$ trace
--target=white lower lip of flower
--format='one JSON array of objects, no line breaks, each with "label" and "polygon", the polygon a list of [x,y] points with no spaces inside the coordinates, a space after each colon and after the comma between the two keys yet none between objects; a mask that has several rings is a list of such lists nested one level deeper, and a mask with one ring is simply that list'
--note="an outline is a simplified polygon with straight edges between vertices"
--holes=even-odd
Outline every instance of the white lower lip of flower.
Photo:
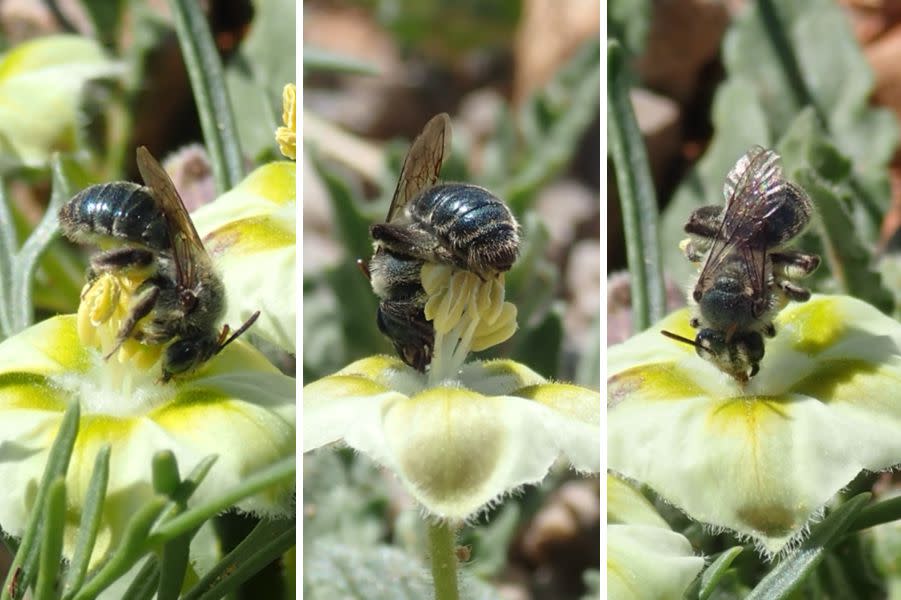
[{"label": "white lower lip of flower", "polygon": [[425,318],[432,321],[435,334],[433,355],[428,378],[430,386],[442,381],[456,379],[467,355],[474,350],[482,350],[509,339],[517,329],[515,305],[504,301],[504,274],[483,280],[476,274],[444,265],[425,263],[422,269],[422,284],[429,297],[425,307]]}]

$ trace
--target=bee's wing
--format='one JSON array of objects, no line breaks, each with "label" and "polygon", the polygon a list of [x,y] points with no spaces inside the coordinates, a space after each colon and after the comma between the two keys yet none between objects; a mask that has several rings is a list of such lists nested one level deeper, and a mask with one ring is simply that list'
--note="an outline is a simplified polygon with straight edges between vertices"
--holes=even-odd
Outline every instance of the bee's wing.
[{"label": "bee's wing", "polygon": [[766,241],[765,236],[767,221],[785,199],[783,192],[786,185],[779,162],[779,155],[772,151],[755,146],[740,158],[728,175],[725,183],[726,205],[719,230],[713,243],[695,289],[704,292],[710,287],[719,267],[729,256],[738,253],[741,258],[755,297],[760,297],[766,287]]},{"label": "bee's wing", "polygon": [[432,186],[437,181],[444,158],[449,152],[451,138],[450,119],[447,113],[441,113],[432,118],[413,142],[405,158],[385,222],[392,222],[403,210],[409,201],[422,191]]},{"label": "bee's wing", "polygon": [[176,283],[183,288],[193,289],[196,283],[197,263],[210,263],[209,257],[183,203],[167,173],[145,147],[141,146],[137,150],[137,165],[146,186],[150,188],[164,214],[168,229],[176,272]]}]

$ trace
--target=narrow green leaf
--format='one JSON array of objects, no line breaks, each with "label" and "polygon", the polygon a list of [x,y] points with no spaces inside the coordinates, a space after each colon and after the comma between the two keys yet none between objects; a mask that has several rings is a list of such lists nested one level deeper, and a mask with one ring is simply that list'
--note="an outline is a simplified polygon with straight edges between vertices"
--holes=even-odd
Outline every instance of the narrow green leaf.
[{"label": "narrow green leaf", "polygon": [[50,600],[57,597],[56,588],[60,572],[61,559],[66,512],[66,486],[64,476],[55,478],[48,491],[47,500],[43,511],[44,515],[43,534],[41,543],[39,567],[34,596],[35,600]]},{"label": "narrow green leaf", "polygon": [[15,227],[10,209],[7,203],[5,182],[4,178],[0,176],[0,334],[4,338],[10,336],[14,331],[12,316],[9,311],[13,308],[12,298],[13,286],[13,262],[16,252],[16,237]]},{"label": "narrow green leaf", "polygon": [[894,304],[893,296],[882,284],[881,275],[870,267],[870,253],[856,236],[854,224],[833,187],[823,180],[811,168],[801,168],[796,173],[797,181],[807,192],[815,204],[818,216],[817,228],[825,249],[825,257],[833,276],[843,292],[865,300],[886,313],[890,313]]},{"label": "narrow green leaf", "polygon": [[340,73],[364,75],[379,75],[381,70],[373,63],[314,47],[303,47],[303,67],[311,72],[318,71],[326,71],[332,73]]},{"label": "narrow green leaf", "polygon": [[689,598],[697,597],[700,600],[705,600],[711,596],[737,556],[742,552],[743,548],[739,546],[735,546],[721,553],[714,562],[709,565],[692,584],[686,592],[684,597]]},{"label": "narrow green leaf", "polygon": [[861,493],[837,508],[823,521],[814,528],[809,538],[794,552],[776,566],[771,572],[767,574],[747,597],[746,600],[777,600],[788,597],[816,567],[823,559],[830,545],[843,535],[872,495],[869,493]]},{"label": "narrow green leaf", "polygon": [[23,330],[34,322],[34,308],[32,297],[33,275],[39,259],[58,233],[58,210],[70,197],[69,185],[59,155],[55,154],[52,160],[52,195],[47,208],[41,220],[26,241],[18,254],[15,266],[13,299],[16,311],[13,323],[17,332]]},{"label": "narrow green leaf", "polygon": [[351,257],[368,259],[372,252],[372,243],[369,233],[370,220],[362,214],[351,190],[343,178],[339,176],[324,162],[313,153],[313,163],[328,191],[331,205],[335,219],[338,236]]},{"label": "narrow green leaf", "polygon": [[643,140],[630,102],[626,60],[621,46],[616,42],[608,42],[608,136],[622,209],[628,262],[632,280],[632,302],[634,331],[638,332],[648,328],[652,323],[662,318],[665,312],[665,294],[657,229],[658,211],[656,198]]},{"label": "narrow green leaf", "polygon": [[134,600],[150,600],[156,594],[158,586],[157,584],[160,574],[159,560],[156,555],[150,554],[123,595],[123,599]]},{"label": "narrow green leaf", "polygon": [[293,481],[296,471],[296,457],[292,456],[284,459],[273,465],[249,477],[238,486],[221,494],[216,498],[208,503],[193,507],[181,514],[161,524],[152,534],[147,541],[148,546],[165,543],[198,527],[210,518],[246,498],[271,487]]},{"label": "narrow green leaf", "polygon": [[200,3],[192,0],[169,0],[177,35],[194,93],[206,145],[210,154],[217,190],[221,194],[237,185],[243,177],[243,160],[235,121],[226,88],[222,65],[204,13]]},{"label": "narrow green leaf", "polygon": [[92,599],[123,575],[146,553],[148,534],[156,521],[167,506],[167,497],[160,495],[155,495],[149,499],[141,509],[132,517],[127,526],[121,543],[107,562],[86,583],[75,595],[74,600],[85,600]]},{"label": "narrow green leaf", "polygon": [[[198,529],[194,529],[165,543],[162,548],[159,571],[157,600],[176,600],[180,594],[188,567],[190,542]],[[172,451],[158,451],[154,456],[152,462],[152,477],[154,488],[158,493],[168,495],[175,504],[172,515],[180,514],[185,510],[188,497],[197,487],[192,484],[188,492],[179,494],[182,487],[176,458]]]},{"label": "narrow green leaf", "polygon": [[85,577],[99,529],[108,482],[111,447],[108,443],[100,448],[95,458],[93,470],[84,502],[72,559],[68,571],[64,589],[64,598],[71,598],[81,585]]},{"label": "narrow green leaf", "polygon": [[901,520],[901,496],[898,496],[872,504],[861,510],[852,523],[849,528],[849,532],[857,531],[871,527],[895,521]]},{"label": "narrow green leaf", "polygon": [[160,563],[160,572],[157,596],[157,600],[177,600],[181,591],[188,566],[190,551],[190,542],[198,530],[195,529],[166,543],[163,547]]},{"label": "narrow green leaf", "polygon": [[[200,598],[215,597],[214,593],[227,594],[247,578],[240,579],[242,573],[238,570],[253,564],[262,567],[272,561],[265,559],[276,552],[275,557],[279,556],[294,544],[294,535],[296,531],[296,523],[283,520],[262,520],[234,549],[201,578],[199,582],[183,596],[181,600],[196,600]],[[260,569],[249,570],[248,578]],[[277,552],[287,542],[287,548]],[[237,580],[231,579],[238,576]]]},{"label": "narrow green leaf", "polygon": [[171,496],[177,490],[180,483],[180,479],[177,462],[174,453],[169,450],[165,450],[156,453],[152,459],[152,478],[154,490],[160,494]]},{"label": "narrow green leaf", "polygon": [[39,537],[42,533],[44,516],[43,512],[51,485],[57,478],[65,476],[78,431],[80,414],[79,403],[71,403],[63,416],[55,439],[48,453],[47,461],[31,512],[17,552],[10,567],[0,595],[0,599],[7,600],[11,597],[10,587],[14,578],[18,577],[17,589],[21,594],[35,580],[40,553]]}]

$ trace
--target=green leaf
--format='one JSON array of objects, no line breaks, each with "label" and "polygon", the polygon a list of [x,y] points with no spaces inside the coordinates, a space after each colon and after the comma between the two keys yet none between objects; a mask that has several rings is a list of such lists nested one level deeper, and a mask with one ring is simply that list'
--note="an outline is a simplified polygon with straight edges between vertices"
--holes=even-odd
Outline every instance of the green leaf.
[{"label": "green leaf", "polygon": [[243,151],[254,160],[260,160],[268,153],[275,155],[277,146],[274,135],[276,128],[282,124],[282,90],[286,84],[295,82],[296,54],[296,41],[295,18],[297,3],[293,0],[259,0],[254,2],[255,14],[248,34],[227,64],[225,70],[225,79],[237,120],[237,131]]},{"label": "green leaf", "polygon": [[40,538],[46,526],[44,512],[51,486],[56,479],[65,476],[78,432],[80,411],[78,403],[71,403],[64,414],[55,439],[48,453],[47,460],[41,482],[38,488],[34,503],[17,552],[10,567],[0,595],[0,599],[7,600],[11,597],[10,590],[13,579],[18,578],[17,589],[20,593],[17,597],[33,582],[37,574],[40,551]]},{"label": "green leaf", "polygon": [[808,193],[815,205],[819,216],[818,231],[825,247],[825,258],[832,274],[842,291],[867,301],[886,313],[890,313],[894,305],[894,297],[882,284],[881,275],[870,266],[871,258],[868,251],[857,238],[854,232],[854,224],[834,190],[811,169],[800,169],[796,174],[797,181]]},{"label": "green leaf", "polygon": [[[674,250],[683,235],[682,228],[692,210],[702,205],[723,203],[722,189],[727,171],[752,144],[770,147],[795,125],[800,112],[810,109],[813,120],[839,152],[854,162],[847,185],[855,201],[851,211],[859,228],[867,221],[865,231],[875,231],[889,199],[886,167],[895,149],[899,132],[893,116],[884,110],[870,107],[869,100],[873,90],[873,75],[855,40],[842,9],[829,0],[815,0],[805,3],[763,1],[749,4],[728,32],[722,48],[728,77],[714,97],[713,120],[715,134],[703,158],[681,184],[663,216],[662,239],[666,269],[677,281],[686,281],[694,272],[692,265]],[[866,214],[866,219],[859,218],[858,208]]]},{"label": "green leaf", "polygon": [[851,156],[857,168],[863,171],[883,168],[892,156],[898,139],[898,129],[893,116],[886,110],[869,107],[869,100],[873,90],[874,77],[858,45],[844,11],[831,0],[813,0],[803,3],[762,1],[750,4],[728,33],[723,46],[724,62],[730,76],[740,75],[751,82],[768,120],[768,130],[777,136],[788,127],[800,110],[813,105],[818,116],[841,150]]},{"label": "green leaf", "polygon": [[354,193],[344,179],[314,153],[312,157],[313,163],[323,182],[329,194],[330,202],[333,211],[337,233],[349,256],[368,259],[372,252],[372,243],[369,233],[370,220],[360,209],[354,197]]},{"label": "green leaf", "polygon": [[[416,558],[391,547],[360,548],[339,544],[332,541],[320,540],[311,548],[304,572],[303,595],[306,600],[329,600],[335,598],[350,600],[420,600],[434,597],[432,580],[424,563]],[[460,578],[460,596],[469,600],[495,600],[499,596],[495,590],[464,573]]]},{"label": "green leaf", "polygon": [[864,492],[851,499],[837,508],[823,521],[814,528],[810,536],[797,550],[793,552],[764,577],[745,600],[777,600],[788,597],[816,567],[823,559],[830,546],[843,535],[872,495]]},{"label": "green leaf", "polygon": [[562,316],[563,311],[562,306],[557,305],[546,313],[544,319],[535,326],[526,328],[515,336],[513,340],[515,345],[511,355],[513,359],[527,365],[539,373],[549,377],[554,377],[558,374],[560,365],[560,356],[563,337]]},{"label": "green leaf", "polygon": [[93,470],[84,502],[74,550],[68,571],[64,588],[64,598],[71,598],[81,585],[85,577],[96,540],[100,524],[103,504],[105,499],[108,481],[111,446],[105,443],[98,452],[95,458]]},{"label": "green leaf", "polygon": [[154,555],[149,555],[132,581],[122,597],[131,600],[149,600],[154,597],[158,587],[157,583],[160,575],[159,559]]},{"label": "green leaf", "polygon": [[197,600],[201,598],[220,598],[232,591],[267,564],[281,555],[295,543],[296,525],[293,521],[264,519],[226,556],[203,576],[200,581],[185,594],[181,600]]},{"label": "green leaf", "polygon": [[41,542],[40,560],[34,596],[35,600],[50,600],[56,597],[56,587],[60,572],[61,561],[66,512],[66,485],[64,475],[55,479],[48,490],[47,501],[44,508],[43,536]]},{"label": "green leaf", "polygon": [[177,35],[192,86],[204,136],[212,165],[217,191],[221,194],[235,187],[244,177],[243,159],[236,125],[224,79],[222,65],[203,10],[199,3],[189,0],[170,0],[169,5],[172,13]]},{"label": "green leaf", "polygon": [[206,520],[231,507],[244,499],[268,488],[283,485],[293,480],[296,472],[296,457],[288,457],[262,470],[247,478],[239,485],[224,492],[214,499],[204,504],[194,506],[175,517],[167,520],[158,527],[146,541],[147,545],[151,547],[171,540],[201,526]]},{"label": "green leaf", "polygon": [[617,39],[631,56],[639,55],[644,49],[653,14],[652,0],[611,0],[608,4],[607,20],[608,32],[608,37]]},{"label": "green leaf", "polygon": [[896,521],[901,521],[901,495],[872,504],[860,511],[860,512],[849,527],[849,531],[857,531],[871,527]]},{"label": "green leaf", "polygon": [[657,227],[657,201],[642,137],[631,105],[624,52],[617,42],[608,42],[608,134],[622,210],[632,293],[633,327],[635,332],[640,332],[665,316],[666,302]]},{"label": "green leaf", "polygon": [[341,452],[328,449],[305,454],[304,462],[303,506],[308,508],[303,517],[304,563],[306,569],[313,541],[328,538],[336,542],[363,547],[374,546],[387,535],[386,513],[391,493],[377,466],[361,455],[351,456],[345,461]]},{"label": "green leaf", "polygon": [[743,548],[739,546],[735,546],[721,553],[714,562],[707,567],[693,583],[686,592],[685,596],[689,598],[697,597],[700,600],[705,600],[711,596],[716,590],[718,585],[726,574],[736,557],[742,552]]},{"label": "green leaf", "polygon": [[600,63],[600,49],[597,40],[589,40],[580,49],[544,88],[526,102],[518,116],[517,122],[527,142],[521,150],[523,160],[517,162],[514,169],[508,173],[495,173],[495,179],[484,182],[486,186],[506,201],[515,214],[522,215],[531,207],[540,186],[549,181],[569,165],[582,137],[599,116]]},{"label": "green leaf", "polygon": [[375,64],[319,48],[306,46],[303,49],[303,67],[308,72],[321,71],[338,74],[370,75],[375,76],[380,74],[379,68]]}]

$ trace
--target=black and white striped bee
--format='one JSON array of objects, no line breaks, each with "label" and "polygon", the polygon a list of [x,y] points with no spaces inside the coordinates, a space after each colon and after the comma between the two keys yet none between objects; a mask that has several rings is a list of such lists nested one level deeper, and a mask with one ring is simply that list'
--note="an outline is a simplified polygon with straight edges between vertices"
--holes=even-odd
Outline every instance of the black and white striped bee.
[{"label": "black and white striped bee", "polygon": [[432,118],[412,144],[406,156],[385,222],[372,225],[369,230],[374,243],[374,255],[365,270],[380,301],[377,316],[377,324],[381,332],[391,340],[400,359],[423,373],[431,360],[434,347],[433,324],[425,319],[424,308],[427,298],[421,282],[421,270],[425,262],[449,265],[476,274],[484,280],[510,269],[517,257],[519,248],[518,224],[507,206],[485,188],[465,183],[437,183],[440,171],[450,145],[450,117],[443,113]]},{"label": "black and white striped bee", "polygon": [[690,295],[696,311],[690,323],[698,332],[694,341],[664,330],[668,337],[693,345],[699,355],[743,384],[758,373],[764,353],[764,337],[775,336],[774,316],[791,300],[803,302],[809,299],[810,291],[798,285],[797,280],[810,275],[820,264],[819,256],[785,248],[811,221],[812,205],[804,190],[784,178],[777,153],[754,145],[728,173],[724,187],[725,207],[717,205],[701,207],[693,212],[684,228],[690,236],[679,245],[688,259],[703,266]]},{"label": "black and white striped bee", "polygon": [[130,311],[117,334],[116,344],[110,356],[129,338],[151,345],[168,344],[162,358],[162,382],[195,370],[248,329],[259,315],[258,311],[231,335],[228,325],[218,328],[226,307],[225,289],[178,193],[165,171],[144,146],[137,149],[137,164],[146,185],[129,182],[115,182],[90,186],[76,195],[61,208],[59,216],[62,233],[73,242],[97,245],[106,248],[91,258],[88,280],[89,285],[104,273],[140,273],[143,280],[132,299]]}]

